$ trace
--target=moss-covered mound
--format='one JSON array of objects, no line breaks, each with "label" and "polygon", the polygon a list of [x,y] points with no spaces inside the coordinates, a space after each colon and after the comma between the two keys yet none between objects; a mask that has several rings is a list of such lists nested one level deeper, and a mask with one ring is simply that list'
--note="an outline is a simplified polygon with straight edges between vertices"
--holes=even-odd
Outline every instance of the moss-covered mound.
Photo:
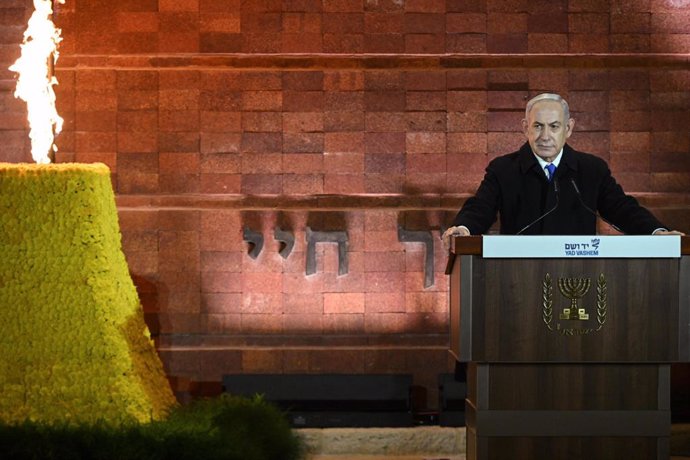
[{"label": "moss-covered mound", "polygon": [[13,423],[27,420],[88,423],[100,420],[108,422],[148,421],[163,418],[175,401],[143,319],[143,313],[124,258],[109,170],[102,164],[17,165],[0,163],[0,422]]},{"label": "moss-covered mound", "polygon": [[303,458],[304,446],[296,434],[292,432],[286,418],[278,409],[259,398],[250,399],[225,396],[211,400],[196,401],[187,406],[177,407],[167,419],[146,424],[107,425],[103,424],[82,425],[46,424],[36,422],[11,425],[0,425],[0,457],[16,460],[52,459],[57,460],[95,459],[104,460],[198,460],[295,460]]}]

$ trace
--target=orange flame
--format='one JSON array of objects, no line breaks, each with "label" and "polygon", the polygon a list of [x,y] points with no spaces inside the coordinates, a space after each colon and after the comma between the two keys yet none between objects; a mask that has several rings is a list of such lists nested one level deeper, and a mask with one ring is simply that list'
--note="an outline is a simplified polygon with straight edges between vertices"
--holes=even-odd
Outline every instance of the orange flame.
[{"label": "orange flame", "polygon": [[[14,95],[27,103],[28,119],[29,121],[32,157],[36,163],[50,163],[50,152],[58,150],[54,143],[54,138],[62,129],[63,119],[58,115],[55,105],[56,96],[52,87],[58,83],[53,74],[53,67],[57,61],[58,55],[57,46],[61,40],[60,29],[56,28],[50,17],[53,13],[52,0],[33,0],[34,11],[28,23],[21,48],[21,57],[8,69],[19,74]],[[61,4],[65,0],[56,0]]]}]

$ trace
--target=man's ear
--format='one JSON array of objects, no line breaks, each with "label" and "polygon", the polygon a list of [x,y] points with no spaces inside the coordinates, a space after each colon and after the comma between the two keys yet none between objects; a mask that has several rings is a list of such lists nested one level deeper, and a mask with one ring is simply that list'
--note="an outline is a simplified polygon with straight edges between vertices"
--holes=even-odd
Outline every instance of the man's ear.
[{"label": "man's ear", "polygon": [[524,136],[528,136],[528,123],[526,119],[522,119],[522,125],[523,133],[526,135]]},{"label": "man's ear", "polygon": [[569,118],[569,119],[566,125],[566,138],[569,138],[571,135],[573,131],[575,123],[575,121],[573,118]]}]

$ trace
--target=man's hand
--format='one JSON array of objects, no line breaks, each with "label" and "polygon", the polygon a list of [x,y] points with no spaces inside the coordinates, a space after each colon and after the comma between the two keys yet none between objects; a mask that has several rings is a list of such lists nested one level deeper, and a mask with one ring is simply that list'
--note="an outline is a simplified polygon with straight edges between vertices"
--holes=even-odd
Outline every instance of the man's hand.
[{"label": "man's hand", "polygon": [[673,230],[659,230],[652,234],[655,235],[676,235],[685,236],[685,233],[679,231]]},{"label": "man's hand", "polygon": [[449,250],[450,246],[450,241],[452,237],[459,236],[470,236],[470,232],[466,227],[462,226],[454,226],[447,229],[442,236],[442,239],[445,250]]}]

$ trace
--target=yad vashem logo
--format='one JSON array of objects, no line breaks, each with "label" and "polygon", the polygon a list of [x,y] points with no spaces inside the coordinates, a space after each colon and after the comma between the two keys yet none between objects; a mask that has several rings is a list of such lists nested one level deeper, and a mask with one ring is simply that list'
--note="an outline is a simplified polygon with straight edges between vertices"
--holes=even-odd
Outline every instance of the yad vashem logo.
[{"label": "yad vashem logo", "polygon": [[547,272],[542,282],[542,318],[548,329],[553,332],[558,332],[564,335],[584,335],[600,331],[606,322],[607,308],[607,287],[604,273],[600,274],[596,286],[596,324],[590,317],[583,300],[590,290],[592,282],[590,278],[578,278],[562,277],[557,279],[558,289],[562,296],[571,302],[562,308],[558,316],[558,321],[554,322],[553,313],[553,282],[550,274]]}]

